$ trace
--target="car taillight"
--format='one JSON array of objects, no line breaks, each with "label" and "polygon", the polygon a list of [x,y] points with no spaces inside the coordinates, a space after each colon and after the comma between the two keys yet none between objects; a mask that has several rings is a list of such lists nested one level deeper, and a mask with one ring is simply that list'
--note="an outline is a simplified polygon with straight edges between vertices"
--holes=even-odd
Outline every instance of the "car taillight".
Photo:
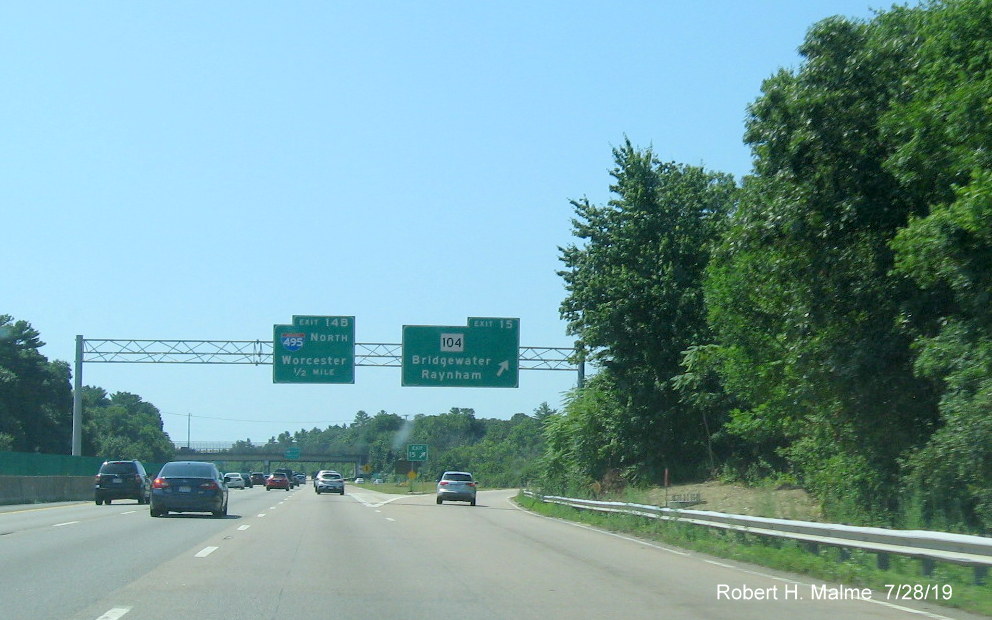
[{"label": "car taillight", "polygon": [[471,487],[475,487],[477,483],[475,482],[468,482],[467,485]]},{"label": "car taillight", "polygon": [[135,474],[134,478],[136,483],[141,484],[142,480],[142,478],[140,474]]},{"label": "car taillight", "polygon": [[438,483],[442,486],[445,486],[449,484],[449,482],[447,481],[441,481]]},{"label": "car taillight", "polygon": [[199,488],[207,490],[213,490],[219,488],[215,482],[211,481],[207,481],[198,486]]},{"label": "car taillight", "polygon": [[152,488],[158,489],[162,489],[169,488],[170,485],[168,481],[162,478],[157,478],[153,481]]}]

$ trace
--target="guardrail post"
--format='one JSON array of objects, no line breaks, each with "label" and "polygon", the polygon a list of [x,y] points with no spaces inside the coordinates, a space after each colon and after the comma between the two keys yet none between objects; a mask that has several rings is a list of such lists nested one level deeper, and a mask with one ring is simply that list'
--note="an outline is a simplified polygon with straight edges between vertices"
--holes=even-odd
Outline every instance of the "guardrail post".
[{"label": "guardrail post", "polygon": [[886,553],[877,553],[877,568],[880,570],[889,570],[889,555]]},{"label": "guardrail post", "polygon": [[974,585],[984,585],[988,574],[988,566],[974,566]]},{"label": "guardrail post", "polygon": [[922,558],[922,572],[923,576],[931,576],[934,571],[936,563],[933,559],[927,558]]}]

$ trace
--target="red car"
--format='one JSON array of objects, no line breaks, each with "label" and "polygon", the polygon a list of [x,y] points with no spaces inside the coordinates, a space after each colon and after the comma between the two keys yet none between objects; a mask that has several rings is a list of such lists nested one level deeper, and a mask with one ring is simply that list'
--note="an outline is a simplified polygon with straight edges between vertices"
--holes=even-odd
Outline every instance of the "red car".
[{"label": "red car", "polygon": [[273,489],[273,488],[282,489],[289,491],[291,486],[291,482],[285,473],[273,473],[268,476],[265,481],[265,487],[267,491]]}]

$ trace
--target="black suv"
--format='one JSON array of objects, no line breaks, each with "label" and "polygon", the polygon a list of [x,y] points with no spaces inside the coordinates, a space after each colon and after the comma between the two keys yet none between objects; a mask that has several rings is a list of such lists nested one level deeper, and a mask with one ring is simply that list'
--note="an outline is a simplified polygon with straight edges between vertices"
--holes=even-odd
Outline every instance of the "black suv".
[{"label": "black suv", "polygon": [[94,495],[96,504],[110,504],[115,499],[136,499],[139,504],[146,504],[150,501],[151,487],[151,481],[141,462],[136,460],[128,461],[105,461],[95,477]]}]

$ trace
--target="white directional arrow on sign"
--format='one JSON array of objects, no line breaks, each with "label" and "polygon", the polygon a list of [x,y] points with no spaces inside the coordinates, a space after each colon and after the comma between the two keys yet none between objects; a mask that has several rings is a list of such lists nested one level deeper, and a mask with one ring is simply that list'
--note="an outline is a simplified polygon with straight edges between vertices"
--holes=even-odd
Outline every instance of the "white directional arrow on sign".
[{"label": "white directional arrow on sign", "polygon": [[509,360],[500,363],[499,368],[496,375],[498,377],[502,375],[505,372],[509,370]]}]

